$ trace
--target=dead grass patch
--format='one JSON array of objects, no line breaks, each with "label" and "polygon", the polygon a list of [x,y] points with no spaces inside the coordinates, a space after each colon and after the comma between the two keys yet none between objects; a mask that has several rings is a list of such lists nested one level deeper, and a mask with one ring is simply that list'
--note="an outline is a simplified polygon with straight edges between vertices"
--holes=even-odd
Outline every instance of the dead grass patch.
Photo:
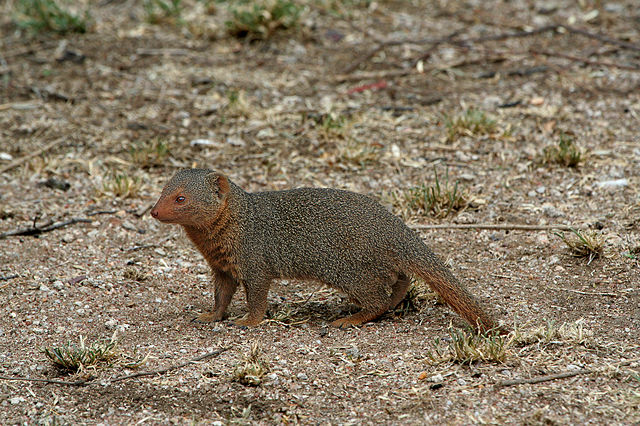
[{"label": "dead grass patch", "polygon": [[88,369],[105,368],[110,368],[117,364],[120,364],[127,368],[136,368],[142,365],[147,360],[147,356],[135,359],[129,359],[129,361],[124,361],[124,357],[119,350],[115,331],[111,338],[88,344],[83,336],[79,336],[79,344],[75,345],[69,342],[63,346],[43,348],[42,351],[45,355],[54,365],[57,368],[64,371],[73,373],[82,372]]},{"label": "dead grass patch", "polygon": [[269,373],[270,369],[268,361],[264,358],[260,349],[257,343],[253,343],[251,347],[250,352],[245,358],[243,362],[237,365],[233,372],[233,380],[238,382],[246,386],[259,386],[263,381],[265,376]]},{"label": "dead grass patch", "polygon": [[596,258],[602,256],[606,240],[605,236],[597,231],[580,231],[575,229],[571,229],[571,233],[567,236],[562,232],[553,233],[557,236],[566,244],[572,256],[583,258],[588,258],[588,265]]}]

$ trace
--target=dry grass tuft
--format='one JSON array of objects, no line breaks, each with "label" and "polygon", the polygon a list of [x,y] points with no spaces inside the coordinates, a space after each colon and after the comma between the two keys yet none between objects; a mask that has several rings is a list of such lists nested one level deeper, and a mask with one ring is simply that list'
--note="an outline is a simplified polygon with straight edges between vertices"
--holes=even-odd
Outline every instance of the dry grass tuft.
[{"label": "dry grass tuft", "polygon": [[96,368],[100,367],[107,368],[112,367],[116,364],[123,364],[128,368],[136,368],[142,365],[147,360],[147,356],[123,363],[121,362],[122,356],[118,348],[118,342],[116,336],[116,331],[111,338],[99,341],[89,345],[85,341],[84,337],[80,335],[80,341],[79,345],[73,345],[69,342],[64,346],[47,348],[43,348],[42,351],[46,356],[58,369],[73,373],[82,372],[89,368]]},{"label": "dry grass tuft", "polygon": [[437,364],[445,362],[450,362],[464,364],[470,364],[480,362],[488,362],[503,363],[506,359],[508,352],[513,340],[511,336],[502,336],[494,333],[482,334],[476,334],[472,332],[450,327],[449,330],[450,337],[444,341],[436,338],[431,350],[427,353],[428,363]]},{"label": "dry grass tuft", "polygon": [[246,386],[258,386],[263,382],[265,375],[270,372],[270,367],[267,361],[263,357],[258,344],[254,343],[251,347],[250,353],[241,364],[237,365],[233,373],[233,380],[238,382]]},{"label": "dry grass tuft", "polygon": [[300,317],[298,310],[292,308],[288,305],[283,305],[277,311],[267,310],[267,320],[273,322],[285,325],[296,325],[304,323],[310,320],[308,316],[304,317]]},{"label": "dry grass tuft", "polygon": [[411,284],[404,298],[396,307],[393,312],[395,315],[402,316],[406,315],[412,312],[418,312],[426,300],[436,297],[436,294],[429,289],[427,285],[420,280],[414,280]]},{"label": "dry grass tuft", "polygon": [[591,343],[594,335],[591,331],[584,328],[584,320],[580,319],[572,323],[557,324],[553,321],[549,321],[544,325],[532,329],[527,331],[522,331],[518,329],[514,330],[513,335],[513,342],[520,346],[524,346],[534,344],[541,344],[543,345],[565,343],[571,343],[581,345],[587,345]]},{"label": "dry grass tuft", "polygon": [[566,244],[573,256],[578,257],[588,258],[588,264],[596,258],[602,256],[606,239],[604,235],[596,231],[580,231],[575,229],[571,229],[571,234],[567,236],[562,232],[553,233],[557,236]]},{"label": "dry grass tuft", "polygon": [[163,140],[155,138],[147,141],[134,143],[131,144],[129,150],[132,162],[142,168],[147,169],[154,167],[160,167],[166,165],[166,161],[170,154],[168,144]]},{"label": "dry grass tuft", "polygon": [[112,196],[124,199],[131,198],[135,198],[139,193],[142,187],[142,181],[138,176],[130,177],[123,173],[116,173],[108,176],[104,182],[103,180],[102,188],[97,188],[97,191],[100,196]]}]

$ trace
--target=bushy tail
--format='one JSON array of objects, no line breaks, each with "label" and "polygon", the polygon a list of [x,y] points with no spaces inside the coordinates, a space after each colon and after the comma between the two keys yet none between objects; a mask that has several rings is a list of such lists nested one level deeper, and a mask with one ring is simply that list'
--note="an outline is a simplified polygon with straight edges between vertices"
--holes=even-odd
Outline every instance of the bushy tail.
[{"label": "bushy tail", "polygon": [[487,332],[491,330],[502,332],[497,323],[491,315],[481,307],[479,303],[457,279],[453,275],[449,270],[433,253],[429,252],[427,256],[420,259],[416,264],[412,266],[412,274],[419,276],[435,291],[440,295],[451,308],[463,318],[473,327],[480,332]]}]

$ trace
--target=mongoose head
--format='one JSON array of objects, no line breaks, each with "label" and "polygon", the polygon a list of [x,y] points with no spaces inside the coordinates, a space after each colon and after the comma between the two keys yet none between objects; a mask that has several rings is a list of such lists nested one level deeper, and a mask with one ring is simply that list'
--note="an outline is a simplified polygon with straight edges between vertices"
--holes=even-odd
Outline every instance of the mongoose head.
[{"label": "mongoose head", "polygon": [[202,228],[214,221],[218,216],[221,210],[227,205],[230,188],[229,180],[222,174],[208,169],[185,169],[177,173],[165,186],[159,199],[150,212],[151,216],[164,223],[171,223]]}]

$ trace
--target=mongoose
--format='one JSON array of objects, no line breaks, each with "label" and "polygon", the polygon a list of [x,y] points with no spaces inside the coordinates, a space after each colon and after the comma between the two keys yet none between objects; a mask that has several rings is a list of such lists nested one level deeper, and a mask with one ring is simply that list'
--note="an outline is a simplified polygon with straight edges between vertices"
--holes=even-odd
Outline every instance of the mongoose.
[{"label": "mongoose", "polygon": [[251,326],[261,323],[267,308],[267,294],[272,280],[279,278],[315,280],[346,293],[362,309],[355,314],[333,321],[332,326],[342,327],[361,324],[375,319],[396,306],[404,297],[410,284],[410,276],[422,277],[460,316],[480,331],[487,331],[497,326],[492,318],[413,231],[376,201],[364,195],[342,190],[322,188],[309,188],[251,193],[246,192],[219,172],[203,169],[186,169],[178,172],[165,186],[159,199],[151,211],[151,216],[162,222],[180,224],[211,267],[214,276],[215,298],[213,310],[198,317],[201,321],[220,321],[240,283],[245,288],[248,313],[235,324]]}]

